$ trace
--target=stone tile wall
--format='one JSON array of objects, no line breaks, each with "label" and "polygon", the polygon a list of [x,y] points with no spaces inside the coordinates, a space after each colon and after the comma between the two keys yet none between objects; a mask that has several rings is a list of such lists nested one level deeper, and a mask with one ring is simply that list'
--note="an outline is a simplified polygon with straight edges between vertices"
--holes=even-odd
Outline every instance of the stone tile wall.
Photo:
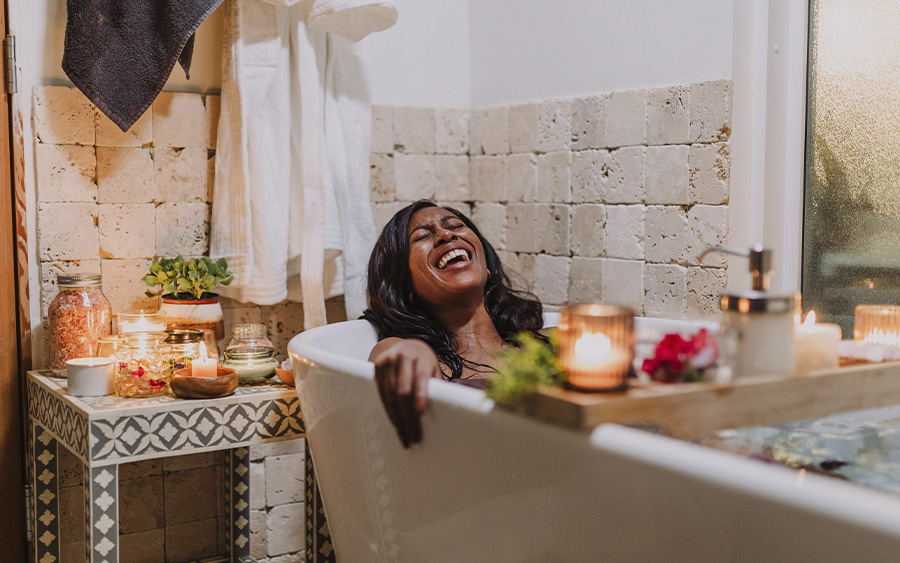
[{"label": "stone tile wall", "polygon": [[[38,209],[38,257],[40,264],[42,324],[34,328],[36,366],[45,359],[47,307],[57,292],[56,275],[62,272],[102,272],[105,292],[115,313],[127,309],[158,306],[154,299],[145,298],[142,278],[155,256],[198,256],[208,252],[209,206],[211,202],[219,96],[163,92],[144,116],[125,134],[102,114],[76,89],[52,86],[35,89],[33,108]],[[188,561],[224,552],[222,532],[224,460],[220,454],[203,454],[123,465],[120,473],[122,562]],[[252,553],[260,562],[283,563],[303,560],[305,521],[300,485],[304,464],[304,441],[292,441],[250,449],[253,462]],[[258,322],[266,324],[280,359],[285,359],[288,340],[303,329],[303,305],[289,302],[263,307],[223,299],[227,334],[235,323]],[[61,496],[64,504],[63,563],[81,560],[81,482],[79,461],[63,455],[67,470]],[[338,299],[327,302],[328,320],[344,320],[343,303]]]},{"label": "stone tile wall", "polygon": [[703,266],[696,260],[705,246],[726,243],[730,160],[730,81],[724,80],[644,90],[634,90],[546,100],[472,110],[374,107],[371,167],[371,192],[377,227],[383,225],[399,209],[415,199],[431,198],[469,213],[524,285],[548,304],[603,301],[628,305],[645,316],[681,318],[716,318],[717,297],[726,284],[725,262],[709,260]]}]

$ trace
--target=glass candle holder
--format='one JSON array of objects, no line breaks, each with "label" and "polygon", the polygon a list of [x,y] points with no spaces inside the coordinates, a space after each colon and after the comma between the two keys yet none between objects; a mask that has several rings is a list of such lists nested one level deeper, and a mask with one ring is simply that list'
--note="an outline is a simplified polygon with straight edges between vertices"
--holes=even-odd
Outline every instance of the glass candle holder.
[{"label": "glass candle holder", "polygon": [[140,309],[138,310],[124,311],[117,314],[117,332],[120,336],[132,333],[145,332],[163,332],[166,328],[166,321],[164,313],[159,310]]},{"label": "glass candle holder", "polygon": [[237,374],[241,384],[250,385],[264,383],[275,374],[275,370],[280,364],[274,354],[274,350],[261,348],[251,349],[232,349],[225,352],[226,360],[222,363],[222,367],[234,369]]},{"label": "glass candle holder", "polygon": [[627,385],[627,378],[632,368],[635,342],[634,323],[634,312],[627,308],[617,306],[592,304],[566,307],[562,309],[559,327],[559,350],[561,362],[566,375],[567,384],[573,388],[585,391],[612,391],[624,389]]},{"label": "glass candle holder", "polygon": [[224,354],[226,359],[221,366],[233,369],[237,372],[239,380],[242,384],[262,383],[275,374],[275,370],[280,364],[276,358],[273,343],[267,338],[266,327],[262,324],[240,324],[234,326],[231,340],[226,347]]},{"label": "glass candle holder", "polygon": [[900,346],[900,306],[888,305],[858,305],[855,309],[854,332],[854,341],[859,343],[876,344],[891,346]]},{"label": "glass candle holder", "polygon": [[116,391],[120,397],[150,397],[164,394],[168,387],[170,377],[169,368],[169,350],[164,341],[167,336],[165,332],[150,332],[146,333],[131,333],[124,336],[116,352]]},{"label": "glass candle holder", "polygon": [[170,377],[177,370],[191,366],[194,360],[200,357],[200,345],[204,340],[204,331],[199,329],[170,329],[165,331],[167,335],[165,342],[169,347],[169,367]]}]

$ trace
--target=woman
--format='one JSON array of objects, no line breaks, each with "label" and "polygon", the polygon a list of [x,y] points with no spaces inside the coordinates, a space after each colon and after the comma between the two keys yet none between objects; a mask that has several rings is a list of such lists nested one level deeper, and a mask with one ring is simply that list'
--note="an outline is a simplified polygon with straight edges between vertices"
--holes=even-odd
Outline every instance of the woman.
[{"label": "woman", "polygon": [[421,440],[421,416],[428,406],[427,379],[434,377],[481,387],[494,370],[495,360],[491,352],[509,343],[518,332],[529,331],[543,339],[538,332],[542,327],[542,306],[532,295],[513,290],[495,250],[466,215],[423,199],[400,210],[386,225],[374,248],[368,267],[369,307],[362,316],[376,327],[380,340],[369,356],[375,367],[376,383],[390,419],[397,429],[404,447]]}]

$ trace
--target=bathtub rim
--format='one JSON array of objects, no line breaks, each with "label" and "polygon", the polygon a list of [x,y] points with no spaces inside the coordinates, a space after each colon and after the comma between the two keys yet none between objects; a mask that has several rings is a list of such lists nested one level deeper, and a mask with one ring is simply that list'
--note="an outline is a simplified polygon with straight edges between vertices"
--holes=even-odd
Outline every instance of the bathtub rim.
[{"label": "bathtub rim", "polygon": [[[798,471],[790,468],[765,464],[690,442],[653,434],[615,424],[602,424],[587,435],[590,446],[615,455],[624,456],[718,486],[736,489],[783,504],[810,511],[848,524],[876,530],[881,533],[900,538],[900,497],[871,489],[860,484],[844,482],[807,472],[802,482],[798,484]],[[346,329],[350,323],[373,330],[365,319],[327,325],[298,334],[289,342],[289,351],[293,362],[301,362],[322,369],[341,372],[365,379],[374,379],[374,365],[369,361],[345,357],[315,346],[319,340]],[[432,401],[479,412],[490,416],[515,417],[525,424],[547,425],[500,409],[479,390],[435,379],[429,381],[429,395]],[[586,435],[571,430],[550,426],[567,439],[581,440]],[[298,376],[296,380],[298,388],[303,381]]]}]

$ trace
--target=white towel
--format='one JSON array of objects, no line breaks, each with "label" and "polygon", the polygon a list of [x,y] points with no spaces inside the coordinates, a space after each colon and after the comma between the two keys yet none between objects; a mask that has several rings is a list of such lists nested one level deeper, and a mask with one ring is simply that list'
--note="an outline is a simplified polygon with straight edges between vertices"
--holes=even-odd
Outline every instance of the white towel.
[{"label": "white towel", "polygon": [[[390,2],[315,0],[228,0],[227,5],[222,96],[211,229],[210,256],[228,258],[237,278],[222,294],[263,305],[302,297],[306,329],[325,323],[324,298],[344,292],[349,318],[357,317],[365,307],[365,267],[375,234],[369,203],[368,166],[370,135],[370,105],[363,66],[357,46],[335,32],[357,41],[370,32],[390,27],[396,21],[397,11]],[[293,276],[300,274],[300,293]]]}]

